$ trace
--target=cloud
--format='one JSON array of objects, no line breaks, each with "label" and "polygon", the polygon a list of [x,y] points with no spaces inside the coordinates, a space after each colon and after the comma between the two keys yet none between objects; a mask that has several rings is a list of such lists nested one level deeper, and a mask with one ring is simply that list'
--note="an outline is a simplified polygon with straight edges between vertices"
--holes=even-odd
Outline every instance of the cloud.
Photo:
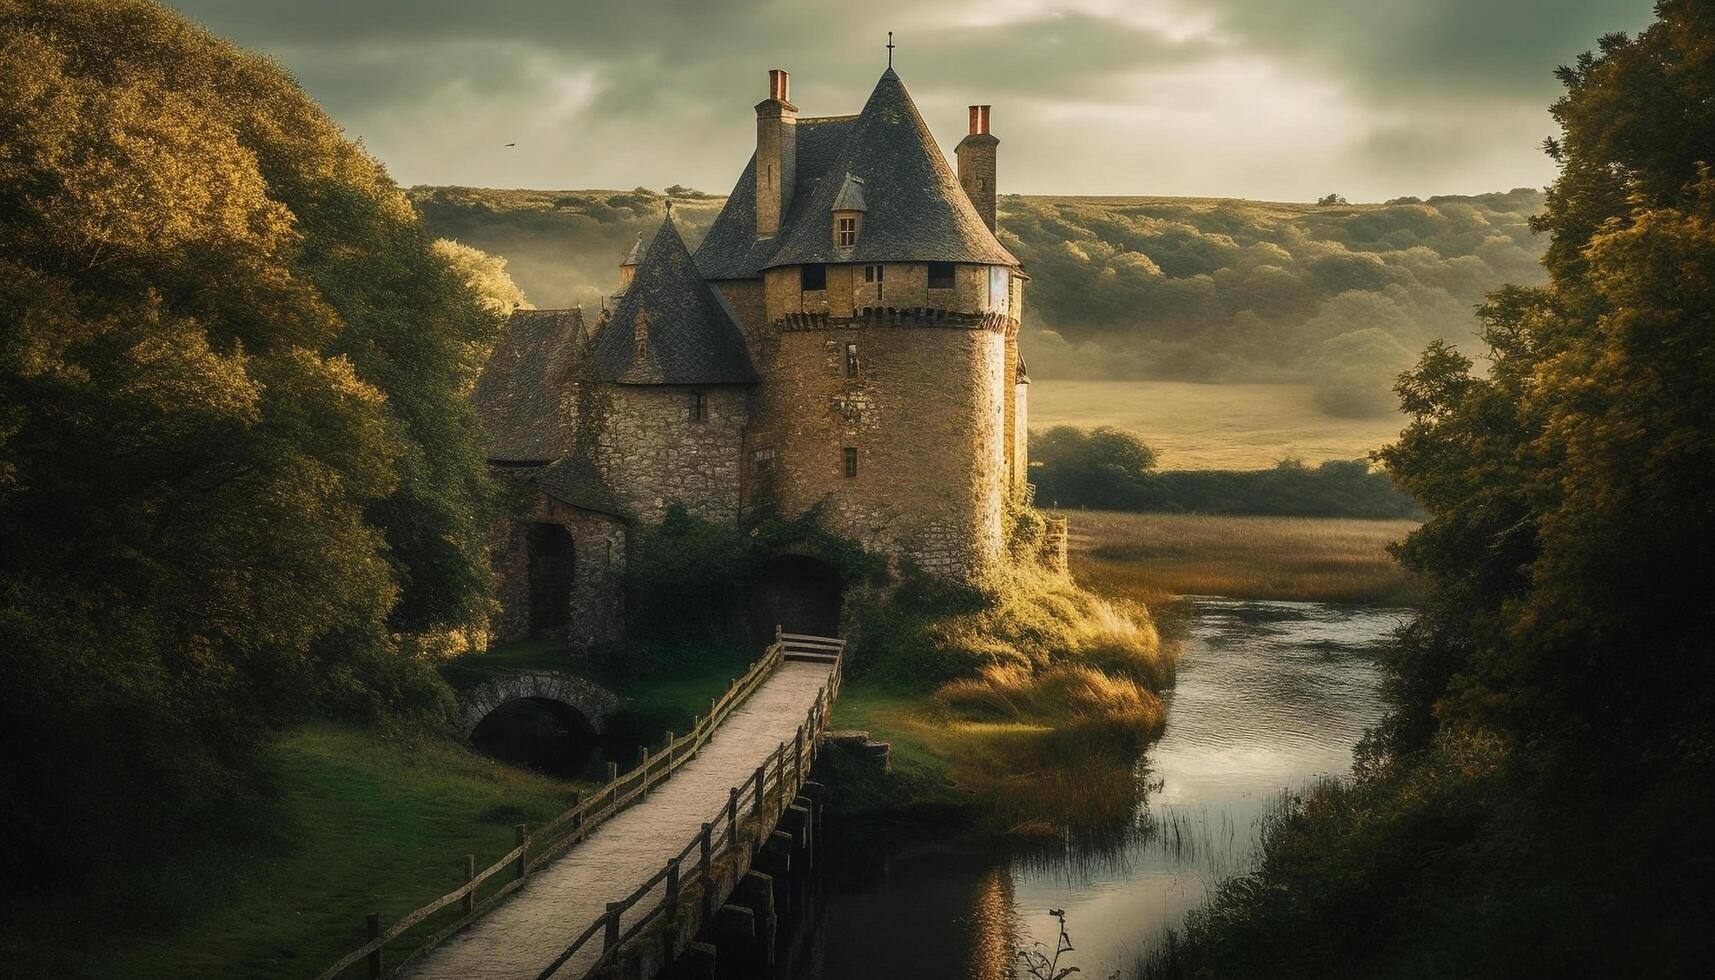
[{"label": "cloud", "polygon": [[563,187],[686,184],[724,192],[748,156],[753,139],[750,107],[761,95],[766,67],[793,68],[793,99],[808,115],[856,111],[885,63],[886,30],[897,32],[897,66],[939,137],[949,146],[961,136],[965,103],[993,102],[1007,191],[1223,195],[1299,199],[1335,188],[1353,198],[1492,189],[1545,182],[1553,172],[1534,147],[1553,130],[1543,109],[1556,93],[1551,73],[1609,29],[1638,28],[1648,21],[1649,0],[975,0],[966,3],[689,0],[488,0],[181,0],[175,5],[215,32],[276,57],[404,182]]}]

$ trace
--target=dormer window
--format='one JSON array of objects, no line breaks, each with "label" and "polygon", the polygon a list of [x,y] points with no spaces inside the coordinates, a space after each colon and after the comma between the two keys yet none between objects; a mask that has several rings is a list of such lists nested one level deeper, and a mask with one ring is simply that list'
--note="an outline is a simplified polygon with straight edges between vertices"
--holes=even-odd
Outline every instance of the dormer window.
[{"label": "dormer window", "polygon": [[846,249],[854,247],[861,230],[862,216],[867,210],[863,179],[847,173],[831,209],[833,217],[833,240],[835,248]]}]

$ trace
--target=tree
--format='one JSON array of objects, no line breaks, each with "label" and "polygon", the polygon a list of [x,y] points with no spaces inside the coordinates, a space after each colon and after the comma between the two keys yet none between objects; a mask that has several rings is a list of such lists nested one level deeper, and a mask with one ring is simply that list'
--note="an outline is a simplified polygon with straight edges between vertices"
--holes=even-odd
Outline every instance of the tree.
[{"label": "tree", "polygon": [[1318,199],[1316,203],[1318,207],[1346,206],[1349,203],[1346,198],[1337,193],[1331,193]]},{"label": "tree", "polygon": [[1031,434],[1030,451],[1035,498],[1039,505],[1121,510],[1141,509],[1158,498],[1159,490],[1155,472],[1158,460],[1156,452],[1136,436],[1105,426],[1090,430],[1061,426]]},{"label": "tree", "polygon": [[462,398],[501,322],[435,249],[399,188],[270,61],[240,53],[156,4],[129,0],[0,0],[0,419],[0,741],[34,750],[5,752],[0,768],[9,880],[38,882],[105,858],[121,827],[130,841],[232,799],[262,733],[316,710],[370,720],[437,720],[451,707],[447,690],[413,651],[483,624],[490,602],[486,552],[489,488],[473,413]]},{"label": "tree", "polygon": [[1415,648],[1433,676],[1411,676],[1421,735],[1432,711],[1446,724],[1468,724],[1661,761],[1677,756],[1711,705],[1711,673],[1702,654],[1715,610],[1715,519],[1706,503],[1715,461],[1715,143],[1715,13],[1702,4],[1667,0],[1658,5],[1659,21],[1638,38],[1612,34],[1560,75],[1568,91],[1552,110],[1564,133],[1549,146],[1562,167],[1538,226],[1551,234],[1548,287],[1499,291],[1481,311],[1493,365],[1485,377],[1471,374],[1469,361],[1443,345],[1433,347],[1399,388],[1413,423],[1381,459],[1433,516],[1400,553],[1436,585],[1444,613]]}]

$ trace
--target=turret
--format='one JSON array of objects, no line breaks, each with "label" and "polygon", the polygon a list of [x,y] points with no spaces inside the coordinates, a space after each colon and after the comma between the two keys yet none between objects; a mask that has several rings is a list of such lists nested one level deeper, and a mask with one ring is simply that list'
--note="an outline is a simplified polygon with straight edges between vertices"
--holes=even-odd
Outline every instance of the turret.
[{"label": "turret", "polygon": [[755,195],[756,235],[760,238],[774,236],[780,229],[781,223],[790,205],[796,178],[796,124],[797,108],[789,100],[789,73],[782,69],[770,69],[769,74],[769,97],[756,105],[757,121],[757,147],[755,155]]},{"label": "turret", "polygon": [[996,230],[996,150],[999,140],[989,132],[990,105],[971,105],[969,109],[969,133],[956,147],[959,181],[969,199],[991,232]]},{"label": "turret", "polygon": [[631,248],[620,264],[620,285],[615,297],[623,294],[633,281],[643,250],[643,236],[640,232]]}]

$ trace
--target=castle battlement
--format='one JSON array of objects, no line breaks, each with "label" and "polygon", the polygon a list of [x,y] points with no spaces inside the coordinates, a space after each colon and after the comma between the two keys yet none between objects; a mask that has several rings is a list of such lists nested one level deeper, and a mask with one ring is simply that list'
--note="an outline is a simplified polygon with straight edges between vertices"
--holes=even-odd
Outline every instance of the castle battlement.
[{"label": "castle battlement", "polygon": [[1019,322],[1010,315],[993,311],[975,313],[941,308],[897,308],[866,307],[851,315],[835,315],[818,312],[787,313],[772,324],[778,331],[816,331],[876,327],[904,328],[939,327],[978,330],[1016,337]]}]

